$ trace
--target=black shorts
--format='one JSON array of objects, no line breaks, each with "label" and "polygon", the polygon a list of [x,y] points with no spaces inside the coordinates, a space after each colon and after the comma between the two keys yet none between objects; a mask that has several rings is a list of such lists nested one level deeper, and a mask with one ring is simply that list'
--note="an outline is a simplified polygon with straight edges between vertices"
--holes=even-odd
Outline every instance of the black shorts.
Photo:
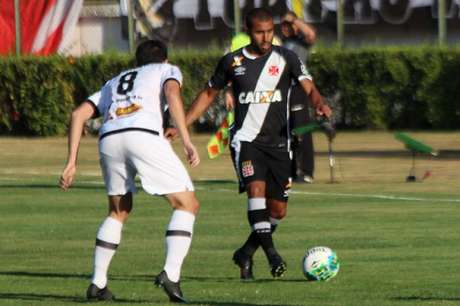
[{"label": "black shorts", "polygon": [[288,198],[288,191],[291,186],[291,159],[289,153],[285,148],[280,149],[263,146],[248,142],[239,142],[239,146],[234,143],[230,146],[232,158],[239,181],[239,193],[245,192],[248,184],[254,181],[264,181],[266,184],[266,197],[287,202]]}]

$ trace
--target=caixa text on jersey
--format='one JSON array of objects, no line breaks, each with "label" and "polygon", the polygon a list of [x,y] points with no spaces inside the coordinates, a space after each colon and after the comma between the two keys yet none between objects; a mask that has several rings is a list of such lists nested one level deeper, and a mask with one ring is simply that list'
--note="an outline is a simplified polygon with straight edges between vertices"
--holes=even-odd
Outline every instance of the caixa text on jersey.
[{"label": "caixa text on jersey", "polygon": [[277,90],[261,91],[257,91],[241,92],[239,95],[239,103],[241,104],[258,103],[268,103],[281,102],[282,100],[282,96],[281,92],[278,88]]}]

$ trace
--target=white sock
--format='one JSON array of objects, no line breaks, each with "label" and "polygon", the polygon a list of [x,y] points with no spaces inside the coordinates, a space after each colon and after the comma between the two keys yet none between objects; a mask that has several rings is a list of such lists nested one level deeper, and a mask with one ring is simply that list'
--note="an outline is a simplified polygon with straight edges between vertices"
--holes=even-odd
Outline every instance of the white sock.
[{"label": "white sock", "polygon": [[92,282],[94,284],[101,289],[107,286],[107,272],[113,256],[121,240],[121,235],[123,224],[119,221],[111,217],[107,217],[100,226],[97,234],[96,245],[94,255],[94,268]]},{"label": "white sock", "polygon": [[190,247],[191,243],[194,223],[195,219],[195,215],[189,212],[181,210],[174,210],[169,224],[168,225],[166,235],[166,259],[164,269],[166,272],[169,279],[174,282],[178,282],[180,278],[181,267]]}]

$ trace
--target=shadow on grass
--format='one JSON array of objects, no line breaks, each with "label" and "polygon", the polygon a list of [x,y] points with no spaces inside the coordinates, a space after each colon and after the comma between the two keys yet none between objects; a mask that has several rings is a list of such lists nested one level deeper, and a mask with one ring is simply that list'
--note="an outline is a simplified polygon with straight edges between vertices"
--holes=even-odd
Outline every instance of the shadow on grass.
[{"label": "shadow on grass", "polygon": [[[202,276],[204,277],[190,276],[183,276],[183,281],[211,282],[233,282],[253,284],[267,283],[278,282],[286,283],[297,282],[306,282],[306,279],[291,279],[285,278],[277,279],[269,278],[261,279],[257,279],[250,281],[242,281],[236,277],[210,277]],[[65,278],[82,279],[89,280],[92,276],[89,274],[67,273],[34,272],[24,271],[0,271],[0,275],[9,276],[29,277],[48,278]],[[145,274],[143,275],[114,275],[110,277],[113,280],[126,281],[124,280],[135,281],[151,281],[155,275],[153,274],[149,275]]]},{"label": "shadow on grass", "polygon": [[460,301],[460,296],[456,297],[451,297],[431,296],[418,296],[415,295],[411,296],[403,296],[390,298],[393,300],[400,301],[414,302],[412,301],[425,301],[429,302],[438,301]]},{"label": "shadow on grass", "polygon": [[[7,293],[0,292],[0,300],[35,301],[40,301],[53,300],[63,302],[88,303],[83,293],[79,296],[63,295],[58,295],[50,293],[46,293],[40,294],[23,292]],[[90,280],[89,274],[33,272],[19,271],[0,271],[0,275],[11,276],[45,278],[69,278]],[[260,304],[218,301],[204,301],[206,300],[195,301],[191,300],[189,304],[194,305],[201,305],[232,306],[254,306],[258,305],[269,306],[276,306],[273,304]],[[211,282],[225,282],[230,283],[241,282],[238,278],[222,277],[184,277],[184,281]],[[112,280],[127,281],[145,281],[149,282],[153,280],[154,275],[135,275],[133,276],[115,276],[111,277]],[[255,284],[275,282],[305,282],[305,280],[299,279],[259,279],[244,283],[251,284]],[[126,299],[118,298],[113,302],[118,303],[129,303],[133,304],[142,303],[157,303],[157,301],[138,299]],[[281,306],[292,306],[292,304],[275,304]]]},{"label": "shadow on grass", "polygon": [[189,301],[189,305],[203,305],[228,306],[293,306],[293,304],[256,304],[244,302],[245,303],[232,302],[218,301],[220,302],[210,301]]},{"label": "shadow on grass", "polygon": [[[47,301],[51,300],[63,302],[67,302],[82,303],[87,304],[88,300],[83,296],[70,296],[64,295],[46,294],[24,293],[0,293],[0,300],[34,301]],[[188,305],[203,305],[230,306],[259,306],[257,305],[266,306],[294,306],[291,304],[254,304],[245,302],[245,303],[232,302],[218,301],[206,301],[203,300],[199,301],[189,301]],[[110,304],[122,303],[137,304],[153,303],[156,304],[160,302],[156,301],[141,299],[126,299],[116,298],[115,300],[110,302]]]},{"label": "shadow on grass", "polygon": [[234,277],[188,277],[184,276],[183,278],[184,280],[188,280],[202,282],[235,282],[247,284],[273,283],[274,282],[288,283],[297,282],[306,282],[306,279],[293,279],[283,278],[277,279],[269,278],[261,279],[257,279],[249,281],[243,281],[238,278]]},{"label": "shadow on grass", "polygon": [[[21,182],[15,183],[0,183],[0,189],[25,189],[23,188],[32,189],[55,189],[59,191],[60,189],[58,185],[57,180],[56,183],[19,183]],[[99,183],[91,184],[90,183],[86,184],[83,182],[72,185],[71,190],[105,190],[103,181]],[[206,185],[211,186],[223,184],[236,184],[237,180],[221,180],[215,179],[217,180],[194,180],[194,183],[200,185]],[[143,188],[138,184],[137,184],[138,188]]]},{"label": "shadow on grass", "polygon": [[[64,302],[88,303],[88,300],[83,296],[85,295],[79,296],[72,296],[49,294],[22,293],[0,293],[0,300],[11,300],[34,301],[41,301],[52,300]],[[111,302],[113,303],[128,303],[132,304],[143,303],[151,303],[156,301],[137,299],[117,299]]]},{"label": "shadow on grass", "polygon": [[[407,150],[372,150],[366,151],[364,150],[360,151],[356,150],[354,151],[335,151],[334,154],[338,157],[351,157],[374,158],[389,158],[406,157],[411,158],[411,152]],[[448,159],[460,159],[460,150],[438,150],[439,155],[435,158],[443,160]],[[432,157],[427,154],[417,154],[417,159],[431,159]],[[328,152],[320,151],[315,153],[315,155],[320,156],[328,156]]]},{"label": "shadow on grass", "polygon": [[[14,271],[0,271],[0,276],[4,275],[5,276],[31,277],[42,278],[54,278],[77,279],[83,279],[89,282],[91,278],[90,274],[66,273],[61,273],[39,272]],[[110,279],[120,281],[130,281],[149,282],[153,280],[154,274],[150,275],[119,275],[111,276]]]},{"label": "shadow on grass", "polygon": [[15,271],[0,271],[0,275],[11,276],[31,277],[48,278],[67,278],[86,279],[90,279],[90,274],[60,273],[38,272]]},{"label": "shadow on grass", "polygon": [[[60,191],[60,189],[57,183],[51,183],[47,184],[41,183],[34,184],[8,183],[0,183],[0,189],[14,189],[12,188],[22,189],[26,188],[27,189],[54,189],[58,191]],[[101,181],[101,184],[78,184],[72,185],[71,189],[76,190],[74,189],[87,190],[105,190],[103,183]]]},{"label": "shadow on grass", "polygon": [[22,292],[24,293],[0,293],[0,299],[6,300],[11,299],[11,300],[34,301],[40,301],[53,299],[54,300],[66,302],[78,302],[82,303],[87,301],[81,296],[68,296],[64,295],[44,294],[40,294],[28,293]]}]

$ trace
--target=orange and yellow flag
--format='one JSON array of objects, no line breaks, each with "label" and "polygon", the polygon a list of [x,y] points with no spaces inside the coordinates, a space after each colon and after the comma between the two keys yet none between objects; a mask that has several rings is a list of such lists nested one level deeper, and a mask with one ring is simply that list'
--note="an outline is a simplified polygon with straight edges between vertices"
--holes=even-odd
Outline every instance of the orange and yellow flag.
[{"label": "orange and yellow flag", "polygon": [[234,120],[234,112],[228,112],[226,117],[221,124],[218,129],[216,133],[212,136],[207,145],[207,149],[209,158],[213,159],[217,157],[222,153],[223,153],[229,141],[229,127],[233,124]]}]

